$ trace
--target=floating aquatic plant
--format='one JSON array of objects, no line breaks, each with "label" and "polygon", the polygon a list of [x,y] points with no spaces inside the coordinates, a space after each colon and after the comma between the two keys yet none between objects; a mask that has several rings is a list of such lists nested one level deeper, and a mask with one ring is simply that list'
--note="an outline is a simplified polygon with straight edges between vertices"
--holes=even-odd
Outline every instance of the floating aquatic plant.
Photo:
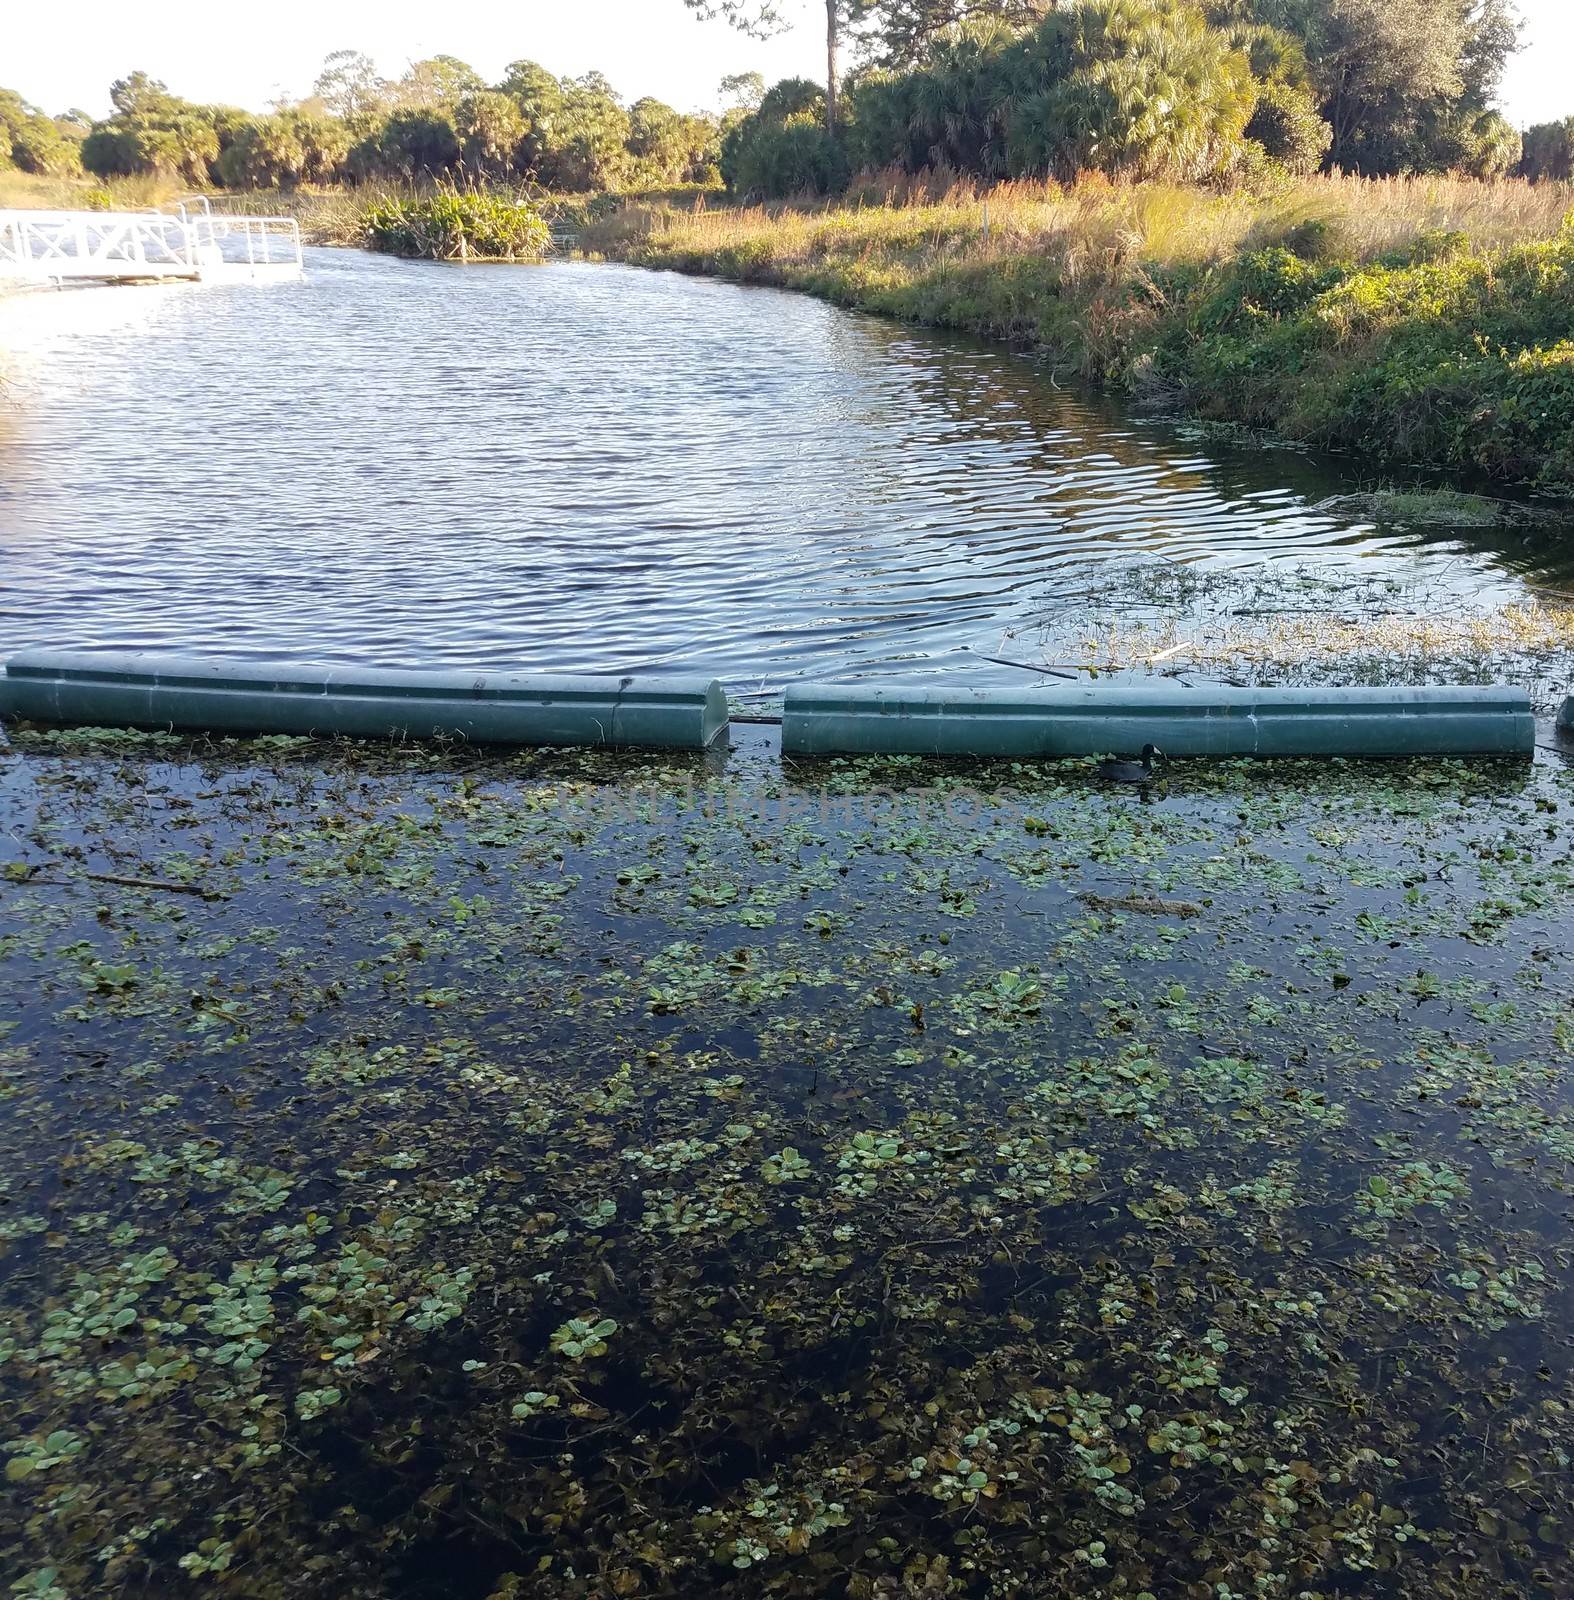
[{"label": "floating aquatic plant", "polygon": [[[978,765],[965,778],[988,802],[943,816],[932,802],[958,769],[860,758],[825,764],[823,778],[853,809],[808,828],[729,801],[781,779],[775,767],[684,758],[405,750],[21,733],[0,762],[0,1105],[0,1546],[16,1593],[365,1597],[659,1595],[1252,1596],[1356,1592],[1487,1600],[1570,1587],[1568,1274],[1563,1221],[1574,1186],[1574,872],[1566,832],[1574,781],[1563,765],[1179,766],[1163,798],[1100,786],[1090,763]],[[199,883],[215,897],[86,877],[100,870],[145,883]]]}]

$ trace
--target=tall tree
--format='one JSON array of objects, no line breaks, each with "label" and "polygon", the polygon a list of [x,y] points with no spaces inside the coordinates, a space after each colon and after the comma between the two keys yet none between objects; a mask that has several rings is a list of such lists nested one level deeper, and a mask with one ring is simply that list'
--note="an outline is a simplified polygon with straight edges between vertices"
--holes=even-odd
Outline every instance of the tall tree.
[{"label": "tall tree", "polygon": [[564,90],[558,79],[545,68],[533,61],[519,60],[509,64],[496,89],[512,100],[520,112],[525,132],[516,152],[516,159],[521,172],[529,176],[539,176],[545,163],[553,130],[564,103]]},{"label": "tall tree", "polygon": [[1569,181],[1574,178],[1574,115],[1560,121],[1534,125],[1524,133],[1522,159],[1518,173],[1531,181]]},{"label": "tall tree", "polygon": [[132,71],[125,78],[113,81],[109,91],[111,103],[118,116],[150,118],[175,114],[185,104],[172,95],[165,84],[142,71]]},{"label": "tall tree", "polygon": [[139,71],[113,83],[109,94],[115,111],[109,119],[96,123],[81,145],[82,165],[99,177],[156,174],[174,177],[194,186],[208,182],[221,148],[220,130],[247,121],[246,113],[190,103],[172,94],[163,83]]},{"label": "tall tree", "polygon": [[80,144],[86,130],[78,127],[67,117],[51,118],[10,89],[0,89],[0,169],[12,164],[23,171],[55,175],[80,171]]},{"label": "tall tree", "polygon": [[455,119],[464,164],[471,172],[494,178],[508,177],[514,173],[519,153],[527,131],[524,119],[515,101],[509,96],[498,91],[482,90],[467,95],[460,103]]},{"label": "tall tree", "polygon": [[486,90],[485,80],[470,66],[452,55],[439,55],[431,58],[412,62],[405,74],[392,88],[400,107],[407,109],[452,112],[466,96]]},{"label": "tall tree", "polygon": [[346,49],[332,52],[326,57],[312,92],[328,113],[342,120],[355,132],[366,132],[379,115],[386,111],[389,101],[389,87],[378,73],[374,62],[364,53]]},{"label": "tall tree", "polygon": [[757,109],[765,93],[766,85],[762,74],[756,71],[725,75],[720,81],[718,93],[725,109],[749,112]]},{"label": "tall tree", "polygon": [[937,43],[949,35],[979,25],[1000,24],[1014,31],[1033,27],[1056,7],[1056,0],[885,0],[866,8],[868,15],[867,43],[874,58],[884,67],[909,68],[923,62]]},{"label": "tall tree", "polygon": [[[825,101],[826,130],[835,132],[839,119],[839,61],[844,34],[866,20],[879,4],[881,0],[824,0],[826,23],[826,47],[827,79]],[[782,0],[685,0],[685,4],[704,19],[722,18],[739,31],[756,38],[769,38],[790,26],[790,19]]]},{"label": "tall tree", "polygon": [[1464,125],[1476,123],[1489,109],[1504,67],[1519,38],[1512,0],[1258,0],[1254,1],[1255,16],[1302,39],[1324,116],[1334,132],[1328,159],[1332,165],[1367,171],[1393,171],[1446,163]]}]

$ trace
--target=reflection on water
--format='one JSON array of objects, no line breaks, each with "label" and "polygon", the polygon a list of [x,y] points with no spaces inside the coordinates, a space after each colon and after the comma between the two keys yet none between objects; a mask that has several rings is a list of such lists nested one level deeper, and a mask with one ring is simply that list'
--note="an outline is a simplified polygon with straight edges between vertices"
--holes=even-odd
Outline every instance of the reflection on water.
[{"label": "reflection on water", "polygon": [[1086,588],[1090,565],[1141,552],[1238,567],[1288,558],[1510,598],[1541,558],[1491,535],[1431,546],[1310,509],[1351,483],[1293,454],[1204,448],[1057,389],[1035,363],[1004,351],[854,316],[806,298],[612,266],[449,269],[320,250],[303,285],[84,290],[0,301],[0,341],[19,368],[11,414],[0,423],[0,628],[7,646],[48,641],[107,647],[185,647],[242,655],[594,670],[711,669],[743,689],[796,676],[965,670],[978,679],[1017,675],[980,661],[1010,629]]}]

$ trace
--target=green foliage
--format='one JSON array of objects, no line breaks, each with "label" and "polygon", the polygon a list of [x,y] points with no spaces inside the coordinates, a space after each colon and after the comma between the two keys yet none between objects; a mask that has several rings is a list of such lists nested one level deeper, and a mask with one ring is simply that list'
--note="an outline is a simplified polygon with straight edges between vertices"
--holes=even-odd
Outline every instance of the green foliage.
[{"label": "green foliage", "polygon": [[720,145],[718,124],[712,118],[685,115],[660,101],[648,97],[635,102],[629,109],[629,132],[625,144],[632,163],[631,179],[643,188],[704,180],[717,165]]},{"label": "green foliage", "polygon": [[219,157],[219,139],[211,123],[192,115],[153,125],[130,120],[97,126],[84,140],[81,152],[82,165],[92,174],[107,178],[145,175],[176,178],[195,186],[208,182],[210,166]]},{"label": "green foliage", "polygon": [[522,200],[488,194],[443,191],[412,200],[384,200],[367,207],[362,219],[366,242],[374,249],[401,256],[438,260],[477,259],[524,261],[540,259],[550,242],[550,229],[534,206]]},{"label": "green foliage", "polygon": [[1574,178],[1574,115],[1560,121],[1534,125],[1525,132],[1519,175],[1533,181],[1569,181]]},{"label": "green foliage", "polygon": [[1493,103],[1505,64],[1517,44],[1517,25],[1508,0],[1253,0],[1248,11],[1260,21],[1280,27],[1300,40],[1322,113],[1333,131],[1328,160],[1341,169],[1377,174],[1448,169],[1496,171],[1503,142],[1495,130],[1478,130],[1475,142],[1468,136]]},{"label": "green foliage", "polygon": [[1008,162],[1013,173],[1037,175],[1057,171],[1066,176],[1087,167],[1137,177],[1205,178],[1224,174],[1240,160],[1244,130],[1256,98],[1248,60],[1184,0],[1085,0],[1047,18],[1030,46],[1033,61],[1044,61],[1048,86],[1026,96],[1008,124]]},{"label": "green foliage", "polygon": [[1331,143],[1331,129],[1319,114],[1314,100],[1308,91],[1279,82],[1266,82],[1259,89],[1255,107],[1244,131],[1246,138],[1260,145],[1268,159],[1293,175],[1307,175],[1318,169]]},{"label": "green foliage", "polygon": [[823,195],[838,192],[848,183],[849,165],[845,144],[824,128],[825,100],[823,91],[807,79],[782,79],[763,94],[758,109],[734,122],[720,142],[719,169],[723,180],[735,193],[761,198],[782,198],[795,195]]},{"label": "green foliage", "polygon": [[584,1318],[571,1318],[553,1332],[550,1341],[550,1348],[567,1359],[576,1362],[605,1355],[608,1350],[608,1341],[618,1330],[618,1323],[612,1318],[597,1318],[593,1312]]},{"label": "green foliage", "polygon": [[313,88],[314,96],[328,114],[342,120],[353,135],[364,135],[370,131],[378,117],[386,113],[389,101],[389,87],[379,75],[371,58],[362,53],[350,50],[342,50],[329,53]]},{"label": "green foliage", "polygon": [[1295,42],[1266,28],[1225,30],[1186,0],[1079,0],[1053,11],[1026,33],[1016,34],[992,22],[947,29],[934,39],[914,71],[866,74],[851,89],[854,150],[865,165],[946,168],[988,179],[1006,176],[1070,176],[1089,169],[1135,178],[1215,179],[1268,156],[1297,171],[1318,161],[1329,138],[1298,79],[1305,65]]},{"label": "green foliage", "polygon": [[781,79],[763,94],[755,114],[764,122],[782,124],[795,114],[810,114],[817,118],[823,118],[825,99],[823,90],[810,80],[799,78]]},{"label": "green foliage", "polygon": [[1308,308],[1323,292],[1346,277],[1343,269],[1319,267],[1282,244],[1249,254],[1221,274],[1215,287],[1202,300],[1191,321],[1191,328],[1206,335],[1273,325]]},{"label": "green foliage", "polygon": [[333,118],[312,116],[293,110],[243,123],[228,133],[215,166],[216,179],[227,187],[246,189],[293,189],[303,184],[330,185],[343,175],[350,140],[345,124]]},{"label": "green foliage", "polygon": [[1215,275],[1190,319],[1169,329],[1157,348],[1156,367],[1202,413],[1281,430],[1329,447],[1366,448],[1379,439],[1386,455],[1473,467],[1502,478],[1574,482],[1574,230],[1567,227],[1557,239],[1492,253],[1469,253],[1457,236],[1431,235],[1418,242],[1409,261],[1317,266],[1278,248],[1249,255]]},{"label": "green foliage", "polygon": [[112,118],[95,124],[82,143],[81,162],[88,172],[100,177],[156,176],[174,178],[195,186],[206,184],[221,151],[219,123],[244,120],[244,115],[219,108],[199,106],[172,96],[162,83],[139,71],[111,85]]},{"label": "green foliage", "polygon": [[724,105],[746,112],[757,110],[767,89],[763,77],[757,70],[723,76],[717,88]]},{"label": "green foliage", "polygon": [[452,120],[444,112],[400,111],[389,117],[376,136],[362,142],[351,154],[352,166],[365,175],[411,180],[444,176],[458,161],[460,154],[459,136]]},{"label": "green foliage", "polygon": [[948,168],[985,177],[1001,177],[1007,172],[1006,139],[1010,108],[1023,95],[1043,88],[1045,75],[1027,69],[1021,55],[1026,44],[1014,44],[1012,35],[997,27],[982,25],[947,30],[934,42],[920,69],[902,74],[870,75],[854,83],[849,94],[855,147],[862,163],[875,168],[894,163],[913,173],[927,167]]},{"label": "green foliage", "polygon": [[37,175],[64,176],[81,171],[80,150],[82,130],[66,119],[52,119],[12,90],[0,89],[0,171],[10,166]]},{"label": "green foliage", "polygon": [[468,95],[460,104],[455,121],[462,161],[468,173],[489,178],[506,178],[516,171],[519,152],[526,133],[526,124],[515,101],[504,93],[483,90]]},{"label": "green foliage", "polygon": [[81,165],[89,172],[102,178],[147,177],[174,180],[199,188],[216,178],[218,161],[227,143],[259,120],[230,107],[196,105],[171,94],[164,84],[142,72],[134,72],[111,86],[112,117],[94,124],[81,143]]},{"label": "green foliage", "polygon": [[487,86],[478,73],[466,63],[451,55],[437,55],[411,64],[404,76],[389,88],[400,109],[442,112],[452,117],[464,100],[485,90]]},{"label": "green foliage", "polygon": [[556,112],[541,142],[537,179],[548,188],[574,192],[614,188],[627,176],[630,160],[627,145],[631,132],[630,118],[607,80],[597,72],[574,79],[562,79]]},{"label": "green foliage", "polygon": [[1523,153],[1522,135],[1496,110],[1468,116],[1458,124],[1456,133],[1457,155],[1448,163],[1451,168],[1468,176],[1489,180],[1507,177],[1518,169]]},{"label": "green foliage", "polygon": [[95,125],[45,117],[9,91],[0,91],[0,167],[15,165],[28,171],[70,173],[82,167],[101,178],[155,177],[200,186],[211,182],[246,189],[314,187],[342,181],[419,183],[454,178],[505,182],[524,177],[557,191],[594,192],[635,184],[648,188],[715,181],[721,132],[716,118],[683,114],[649,97],[628,108],[601,74],[559,79],[529,60],[513,62],[494,88],[463,62],[444,54],[414,63],[396,82],[381,78],[369,56],[341,50],[328,56],[309,100],[267,116],[185,102],[144,72],[132,73],[112,86],[113,115]]},{"label": "green foliage", "polygon": [[[746,140],[741,140],[731,167],[731,185],[741,194],[775,198],[799,195],[827,195],[844,188],[849,175],[845,153],[841,144],[812,113],[799,112],[780,124],[757,125]],[[722,172],[727,175],[729,165],[724,161]]]}]

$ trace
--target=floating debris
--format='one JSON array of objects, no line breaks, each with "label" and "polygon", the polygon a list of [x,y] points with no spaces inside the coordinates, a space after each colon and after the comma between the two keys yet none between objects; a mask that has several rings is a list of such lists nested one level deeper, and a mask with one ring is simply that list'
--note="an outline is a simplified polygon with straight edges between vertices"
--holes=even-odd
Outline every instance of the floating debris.
[{"label": "floating debris", "polygon": [[1348,572],[1260,567],[1240,572],[1158,560],[1126,564],[1112,573],[1102,568],[1079,588],[1056,600],[1052,615],[1018,634],[1035,636],[1047,662],[1090,678],[1124,674],[1262,686],[1500,684],[1527,689],[1539,714],[1551,716],[1568,690],[1574,647],[1574,597],[1550,591],[1544,598],[1498,602],[1489,594],[1473,601],[1435,584],[1408,584],[1392,578],[1353,579]]}]

